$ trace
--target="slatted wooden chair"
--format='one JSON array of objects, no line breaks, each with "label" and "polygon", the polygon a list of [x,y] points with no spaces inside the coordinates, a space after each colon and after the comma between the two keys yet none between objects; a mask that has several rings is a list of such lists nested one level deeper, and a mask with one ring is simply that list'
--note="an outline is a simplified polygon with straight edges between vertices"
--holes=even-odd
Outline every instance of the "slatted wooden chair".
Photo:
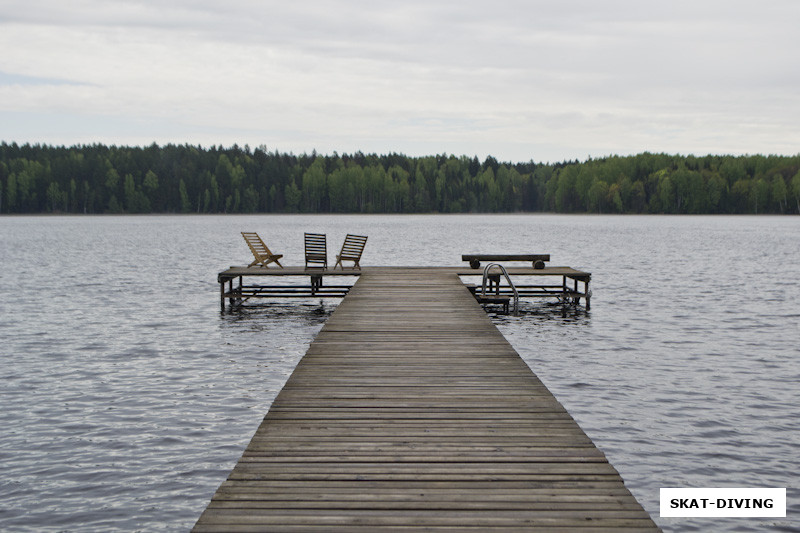
[{"label": "slatted wooden chair", "polygon": [[360,269],[360,259],[368,237],[359,235],[347,234],[339,255],[337,254],[337,259],[334,270],[338,264],[344,271],[344,267],[342,261],[354,261],[353,269]]},{"label": "slatted wooden chair", "polygon": [[305,255],[306,269],[313,268],[327,269],[327,256],[326,235],[315,233],[305,233]]},{"label": "slatted wooden chair", "polygon": [[281,269],[283,267],[278,260],[284,255],[280,254],[273,254],[262,240],[256,232],[241,232],[243,237],[254,256],[254,261],[247,266],[250,267],[256,265],[266,268],[268,264],[273,263],[277,264]]}]

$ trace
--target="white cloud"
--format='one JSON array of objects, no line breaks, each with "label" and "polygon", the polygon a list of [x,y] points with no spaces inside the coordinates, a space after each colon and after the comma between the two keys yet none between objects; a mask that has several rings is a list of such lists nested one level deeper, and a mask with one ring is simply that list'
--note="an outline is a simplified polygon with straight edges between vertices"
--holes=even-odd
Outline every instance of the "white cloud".
[{"label": "white cloud", "polygon": [[[0,140],[69,143],[88,139],[70,139],[65,127],[41,128],[49,113],[54,121],[84,116],[96,138],[87,141],[124,143],[173,142],[267,145],[293,151],[400,151],[413,155],[446,151],[517,160],[549,160],[641,151],[797,153],[800,142],[798,81],[796,26],[800,18],[800,4],[793,2],[730,2],[708,1],[656,3],[639,1],[495,2],[349,2],[171,1],[109,2],[92,0],[68,3],[39,0],[35,2],[5,2],[0,8],[0,50],[12,52],[0,54],[0,94]],[[47,130],[60,132],[58,138],[48,138]],[[37,113],[37,119],[26,121],[26,113]]]}]

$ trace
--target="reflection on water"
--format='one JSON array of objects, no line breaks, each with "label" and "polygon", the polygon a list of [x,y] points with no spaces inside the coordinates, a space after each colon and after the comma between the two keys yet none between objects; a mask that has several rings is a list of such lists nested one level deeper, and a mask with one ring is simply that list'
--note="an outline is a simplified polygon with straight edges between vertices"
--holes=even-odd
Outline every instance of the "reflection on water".
[{"label": "reflection on water", "polygon": [[[226,305],[225,309],[220,313],[223,326],[254,328],[253,331],[265,331],[276,325],[273,321],[291,321],[293,325],[299,321],[309,326],[317,326],[321,327],[336,308],[341,299],[316,300],[310,299],[287,299],[282,301],[268,300],[249,302],[244,305],[236,306]],[[282,322],[278,322],[279,327],[286,326]]]},{"label": "reflection on water", "polygon": [[517,315],[513,315],[513,304],[511,313],[506,314],[495,308],[486,305],[487,311],[497,325],[513,325],[513,327],[534,329],[538,327],[541,322],[553,322],[557,324],[587,324],[591,316],[591,311],[587,311],[583,305],[575,305],[563,304],[553,300],[545,301],[533,301],[520,299]]}]

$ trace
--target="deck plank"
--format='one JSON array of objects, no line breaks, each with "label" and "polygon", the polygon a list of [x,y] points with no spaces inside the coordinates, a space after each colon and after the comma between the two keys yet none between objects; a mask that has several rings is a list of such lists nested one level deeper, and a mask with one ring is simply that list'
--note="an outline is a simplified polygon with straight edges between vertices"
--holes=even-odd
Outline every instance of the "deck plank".
[{"label": "deck plank", "polygon": [[321,330],[277,397],[241,458],[196,523],[194,531],[364,531],[368,530],[595,531],[659,531],[654,522],[625,487],[619,474],[497,330],[453,270],[366,269]]}]

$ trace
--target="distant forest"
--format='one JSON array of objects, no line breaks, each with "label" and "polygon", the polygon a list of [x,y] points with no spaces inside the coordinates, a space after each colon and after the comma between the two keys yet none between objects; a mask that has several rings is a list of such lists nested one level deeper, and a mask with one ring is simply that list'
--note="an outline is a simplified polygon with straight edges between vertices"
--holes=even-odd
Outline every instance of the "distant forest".
[{"label": "distant forest", "polygon": [[411,157],[400,154],[291,154],[270,152],[265,148],[174,145],[138,147],[87,145],[69,147],[7,143],[0,144],[0,213],[491,213],[502,212],[727,214],[800,213],[800,156],[761,155],[735,156],[726,155],[688,156],[648,153],[555,163],[512,163],[486,158],[446,155]]}]

